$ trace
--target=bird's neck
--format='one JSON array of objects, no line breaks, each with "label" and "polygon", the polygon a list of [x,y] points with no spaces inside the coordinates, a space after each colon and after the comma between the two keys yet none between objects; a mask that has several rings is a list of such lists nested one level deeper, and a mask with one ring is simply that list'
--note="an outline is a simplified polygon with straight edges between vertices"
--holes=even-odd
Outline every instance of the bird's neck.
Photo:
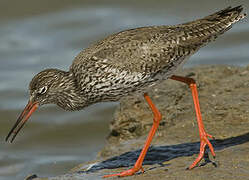
[{"label": "bird's neck", "polygon": [[86,101],[79,87],[78,86],[77,82],[73,73],[69,72],[65,72],[64,71],[63,76],[60,80],[59,86],[61,87],[61,91],[60,92],[59,91],[57,96],[58,98],[56,103],[57,105],[65,110],[67,110],[71,111],[83,109],[85,106]]}]

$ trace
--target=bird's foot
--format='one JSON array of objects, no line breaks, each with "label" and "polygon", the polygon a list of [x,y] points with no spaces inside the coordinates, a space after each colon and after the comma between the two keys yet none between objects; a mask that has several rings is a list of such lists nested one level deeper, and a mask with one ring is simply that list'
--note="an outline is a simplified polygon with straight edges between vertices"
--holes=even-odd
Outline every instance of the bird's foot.
[{"label": "bird's foot", "polygon": [[192,169],[202,160],[204,156],[205,150],[206,145],[208,145],[208,146],[213,157],[215,158],[216,155],[215,154],[214,149],[208,138],[210,138],[214,139],[215,138],[211,135],[209,133],[208,135],[205,131],[201,133],[200,138],[200,151],[198,156],[194,162],[193,161],[192,165],[190,165],[188,169]]},{"label": "bird's foot", "polygon": [[120,173],[107,175],[103,176],[103,178],[113,177],[116,176],[120,177],[131,176],[133,175],[140,170],[141,170],[143,174],[144,170],[142,166],[140,167],[134,167],[130,169],[124,171]]}]

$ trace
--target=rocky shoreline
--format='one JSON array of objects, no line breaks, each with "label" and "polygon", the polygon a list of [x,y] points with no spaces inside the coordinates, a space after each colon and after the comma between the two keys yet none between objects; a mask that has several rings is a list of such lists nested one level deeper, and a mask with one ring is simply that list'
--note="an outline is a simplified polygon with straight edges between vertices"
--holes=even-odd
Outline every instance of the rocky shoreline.
[{"label": "rocky shoreline", "polygon": [[[214,180],[229,179],[249,179],[249,86],[249,66],[245,67],[241,67],[214,65],[216,66],[203,66],[185,69],[178,75],[186,76],[194,78],[198,85],[200,104],[204,123],[207,132],[217,138],[211,141],[216,151],[217,157],[215,160],[211,157],[206,157],[199,166],[189,171],[184,171],[194,160],[197,156],[199,149],[199,138],[193,103],[191,93],[187,85],[175,81],[169,80],[163,82],[148,92],[155,104],[163,115],[158,131],[153,140],[152,145],[144,163],[144,173],[139,173],[131,177],[126,177],[122,179],[158,179],[162,178],[170,180],[177,179],[205,179],[210,178]],[[39,178],[33,175],[25,179],[42,180],[47,179],[51,180],[92,179],[100,179],[104,175],[119,172],[126,169],[134,163],[143,145],[152,124],[152,114],[142,96],[134,95],[134,96],[123,99],[117,109],[113,120],[110,125],[111,132],[108,138],[108,142],[95,161],[82,164],[75,168],[67,174],[56,177],[46,178]]]}]

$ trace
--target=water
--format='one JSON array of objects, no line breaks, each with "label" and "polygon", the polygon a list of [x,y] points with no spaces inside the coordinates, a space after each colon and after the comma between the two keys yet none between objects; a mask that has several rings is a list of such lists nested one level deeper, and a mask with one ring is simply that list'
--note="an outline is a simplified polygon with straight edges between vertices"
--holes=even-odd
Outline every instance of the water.
[{"label": "water", "polygon": [[[117,105],[113,103],[96,105],[79,112],[65,112],[54,106],[47,106],[42,108],[33,115],[25,127],[17,137],[16,141],[12,144],[5,143],[4,139],[19,113],[26,103],[28,98],[27,86],[30,80],[36,73],[48,67],[67,70],[75,56],[84,48],[95,41],[109,34],[129,28],[149,25],[172,24],[180,23],[198,18],[230,5],[244,4],[245,9],[249,9],[248,1],[239,0],[235,3],[231,1],[211,1],[203,2],[200,7],[199,1],[156,1],[118,1],[75,1],[75,4],[68,2],[53,1],[46,5],[47,1],[40,1],[39,7],[30,0],[24,0],[18,9],[18,1],[10,1],[5,4],[14,8],[12,13],[0,6],[0,99],[0,113],[1,117],[0,136],[0,179],[23,179],[28,173],[35,173],[41,176],[52,176],[63,173],[80,163],[95,159],[97,152],[104,146],[105,138],[108,134],[108,124]],[[210,46],[204,48],[190,59],[186,66],[190,66],[202,64],[229,64],[241,66],[247,65],[249,61],[249,36],[248,19],[240,23]],[[39,9],[39,13],[35,13],[31,10]]]}]

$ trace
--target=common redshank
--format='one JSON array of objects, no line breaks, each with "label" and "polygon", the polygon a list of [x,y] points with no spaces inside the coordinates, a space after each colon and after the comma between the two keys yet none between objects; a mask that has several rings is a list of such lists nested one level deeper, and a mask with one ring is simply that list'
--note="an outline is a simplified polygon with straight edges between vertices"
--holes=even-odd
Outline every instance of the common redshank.
[{"label": "common redshank", "polygon": [[35,75],[29,85],[30,97],[28,103],[7,136],[6,141],[10,138],[11,143],[17,134],[34,111],[40,106],[46,104],[56,104],[66,110],[74,111],[79,110],[94,103],[110,101],[118,101],[123,97],[127,96],[136,92],[143,94],[146,101],[154,114],[153,124],[143,148],[134,166],[130,169],[120,173],[105,176],[103,177],[120,176],[129,176],[134,174],[140,170],[143,171],[142,164],[147,151],[161,119],[161,114],[152,101],[146,92],[152,86],[166,79],[171,79],[185,83],[190,87],[192,93],[200,137],[200,151],[198,157],[189,167],[190,170],[197,165],[203,157],[206,145],[208,146],[213,156],[215,156],[214,149],[208,138],[213,138],[205,130],[202,120],[198,96],[197,87],[194,79],[180,76],[174,75],[175,71],[193,54],[202,47],[212,41],[231,28],[233,24],[244,18],[247,15],[242,13],[243,7],[239,6],[233,8],[229,7],[206,17],[187,23],[171,26],[155,26],[143,27],[127,30],[111,35],[80,52],[73,62],[68,72],[56,69],[46,69]]}]

